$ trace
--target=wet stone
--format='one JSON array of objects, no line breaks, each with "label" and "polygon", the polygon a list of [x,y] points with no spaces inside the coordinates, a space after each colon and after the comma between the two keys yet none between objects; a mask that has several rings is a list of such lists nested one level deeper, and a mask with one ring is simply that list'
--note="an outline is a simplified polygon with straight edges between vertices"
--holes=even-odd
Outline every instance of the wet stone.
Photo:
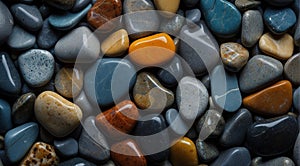
[{"label": "wet stone", "polygon": [[76,1],[72,9],[72,12],[78,12],[82,10],[87,6],[88,6],[88,4],[92,1],[90,0],[76,0]]},{"label": "wet stone", "polygon": [[201,11],[198,9],[190,9],[192,10],[188,10],[185,12],[186,18],[187,19],[195,24],[199,23],[201,18]]},{"label": "wet stone", "polygon": [[58,166],[66,166],[77,165],[92,166],[96,166],[96,164],[90,162],[82,158],[76,157],[65,161],[58,164]]},{"label": "wet stone", "polygon": [[185,22],[185,18],[179,14],[181,13],[179,11],[176,15],[170,18],[164,18],[164,22],[163,20],[160,25],[159,31],[168,33],[168,34],[176,36],[180,31]]},{"label": "wet stone", "polygon": [[46,19],[44,22],[40,32],[39,33],[37,37],[37,43],[40,48],[44,49],[48,49],[54,46],[59,39],[63,32],[56,30],[50,26],[49,21],[49,19]]},{"label": "wet stone", "polygon": [[299,74],[300,68],[300,53],[299,53],[295,55],[294,55],[290,58],[288,60],[285,64],[284,67],[284,73],[288,80],[290,80],[294,85],[299,86],[300,84],[300,72]]},{"label": "wet stone", "polygon": [[287,157],[280,157],[272,159],[265,161],[263,161],[262,157],[257,157],[253,159],[251,163],[252,166],[283,166],[281,165],[288,166],[295,166],[295,165],[292,159],[291,159]]},{"label": "wet stone", "polygon": [[197,149],[199,160],[202,162],[210,162],[216,159],[219,155],[219,151],[215,145],[211,143],[207,143],[198,139],[197,141],[196,139],[196,144],[195,144]]},{"label": "wet stone", "polygon": [[183,120],[177,110],[173,108],[172,108],[168,110],[167,109],[165,117],[168,124],[172,131],[179,135],[183,135],[187,133],[189,130],[189,128],[185,120]]},{"label": "wet stone", "polygon": [[5,133],[12,128],[13,128],[13,125],[11,119],[11,108],[9,104],[9,103],[2,99],[0,99],[0,133],[3,134]]},{"label": "wet stone", "polygon": [[34,93],[28,93],[24,94],[17,99],[13,105],[12,110],[12,119],[14,123],[15,124],[19,125],[29,121],[29,120],[33,118],[33,113],[34,105],[36,97]]},{"label": "wet stone", "polygon": [[78,153],[78,142],[73,138],[65,138],[67,139],[59,140],[54,140],[53,144],[56,151],[58,155],[64,157],[64,158],[68,158],[76,156]]},{"label": "wet stone", "polygon": [[260,1],[252,0],[235,0],[235,4],[238,9],[242,11],[246,11],[253,8],[258,7],[261,3]]},{"label": "wet stone", "polygon": [[212,166],[227,165],[225,166],[236,165],[237,163],[240,165],[250,165],[251,161],[251,157],[249,152],[246,148],[242,147],[235,147],[222,152],[219,156],[211,165]]},{"label": "wet stone", "polygon": [[300,87],[299,87],[294,91],[293,98],[293,103],[294,107],[298,112],[300,109],[300,101],[299,103],[300,99]]},{"label": "wet stone", "polygon": [[20,50],[26,50],[34,46],[34,45],[36,41],[36,37],[30,33],[26,31],[17,25],[16,24],[13,29],[11,34],[7,40],[7,44],[13,49]]},{"label": "wet stone", "polygon": [[10,12],[6,5],[1,1],[0,4],[0,19],[1,17],[0,26],[0,45],[1,45],[6,41],[8,37],[11,33],[13,29],[14,22],[13,17]]}]

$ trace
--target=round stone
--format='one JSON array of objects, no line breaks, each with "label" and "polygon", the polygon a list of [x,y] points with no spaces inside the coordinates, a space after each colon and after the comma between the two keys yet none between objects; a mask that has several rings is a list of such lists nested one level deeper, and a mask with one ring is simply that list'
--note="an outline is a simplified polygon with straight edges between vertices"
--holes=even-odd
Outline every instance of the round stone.
[{"label": "round stone", "polygon": [[163,15],[168,17],[172,17],[174,12],[175,13],[176,13],[178,9],[180,4],[180,0],[174,0],[170,2],[169,0],[154,0],[154,3],[157,9],[165,12],[164,13]]},{"label": "round stone", "polygon": [[198,166],[198,159],[196,147],[192,140],[186,137],[182,137],[184,138],[180,138],[170,149],[171,154],[170,155],[170,159],[173,166],[180,166],[185,165],[194,166]]},{"label": "round stone", "polygon": [[235,4],[238,9],[242,11],[246,11],[253,8],[258,7],[261,3],[260,1],[252,0],[235,0]]},{"label": "round stone", "polygon": [[290,80],[294,85],[299,86],[300,84],[300,64],[299,66],[300,62],[300,53],[299,53],[295,55],[294,55],[290,58],[288,60],[285,64],[284,67],[284,73],[288,80]]}]

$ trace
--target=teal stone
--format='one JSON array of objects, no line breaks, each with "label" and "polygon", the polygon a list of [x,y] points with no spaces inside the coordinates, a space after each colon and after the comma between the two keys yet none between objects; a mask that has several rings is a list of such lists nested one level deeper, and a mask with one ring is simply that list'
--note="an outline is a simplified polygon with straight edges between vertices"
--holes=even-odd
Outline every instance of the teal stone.
[{"label": "teal stone", "polygon": [[54,26],[52,27],[58,30],[69,30],[79,23],[81,19],[82,19],[85,17],[89,10],[92,6],[90,3],[89,5],[82,10],[80,12],[76,13],[67,12],[54,14],[50,15],[49,20],[50,25]]},{"label": "teal stone", "polygon": [[39,130],[38,124],[33,122],[29,122],[29,123],[24,124],[13,129],[8,131],[5,136],[4,140],[5,146],[5,151],[7,156],[10,161],[10,162],[15,163],[21,160],[26,154],[28,150],[29,150],[36,140],[38,136]]},{"label": "teal stone", "polygon": [[8,103],[4,100],[0,99],[0,132],[1,134],[4,133],[9,130],[13,127],[11,119],[11,109],[9,103]]},{"label": "teal stone", "polygon": [[242,18],[240,13],[238,9],[231,3],[225,0],[200,0],[200,6],[201,12],[203,12],[204,19],[205,19],[208,26],[212,31],[213,33],[219,37],[225,38],[234,36],[234,35],[238,33],[241,25],[241,22]]}]

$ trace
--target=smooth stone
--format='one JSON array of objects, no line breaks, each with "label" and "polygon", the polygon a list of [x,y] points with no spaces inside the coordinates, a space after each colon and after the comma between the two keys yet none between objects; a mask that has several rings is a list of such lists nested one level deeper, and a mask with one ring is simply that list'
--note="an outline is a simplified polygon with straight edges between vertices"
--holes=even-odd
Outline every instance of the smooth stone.
[{"label": "smooth stone", "polygon": [[285,114],[288,112],[292,105],[292,99],[293,95],[292,90],[292,85],[289,81],[285,80],[281,81],[280,81],[273,85],[269,87],[251,95],[244,98],[243,101],[243,105],[251,111],[252,111],[258,114],[268,116],[276,116]]},{"label": "smooth stone", "polygon": [[118,165],[139,166],[146,166],[147,164],[146,158],[143,155],[137,143],[130,139],[129,139],[122,141],[112,145],[111,150],[111,157],[114,162]]},{"label": "smooth stone", "polygon": [[[242,98],[241,93],[239,89],[239,85],[238,80],[236,74],[232,73],[230,73],[224,70],[223,66],[219,65],[219,66],[215,67],[211,74],[211,95],[214,102],[219,108],[228,112],[233,112],[237,111],[240,107],[242,103]],[[222,85],[224,86],[219,86]]]},{"label": "smooth stone", "polygon": [[224,130],[220,138],[219,143],[224,147],[234,147],[241,146],[243,143],[246,137],[248,127],[253,123],[252,120],[252,116],[250,112],[246,109],[241,109],[236,113],[229,119],[227,121],[225,125]]},{"label": "smooth stone", "polygon": [[293,83],[294,85],[299,86],[300,84],[300,72],[299,74],[300,68],[300,53],[299,53],[295,55],[294,55],[290,58],[288,60],[285,64],[284,67],[284,73],[287,79]]},{"label": "smooth stone", "polygon": [[1,59],[0,60],[0,83],[1,81],[0,88],[0,92],[1,94],[10,95],[17,95],[21,90],[21,86],[22,86],[20,77],[18,71],[15,66],[13,62],[8,54],[4,52],[0,52]]},{"label": "smooth stone", "polygon": [[267,33],[262,36],[261,37],[259,41],[259,47],[261,50],[263,52],[268,55],[280,60],[286,60],[290,58],[292,56],[294,48],[293,39],[289,34],[285,34],[281,36],[278,37],[274,36],[270,33]]},{"label": "smooth stone", "polygon": [[159,70],[157,74],[158,79],[165,85],[169,87],[173,87],[177,85],[177,84],[183,76],[183,69],[181,61],[179,57],[175,56],[169,64],[162,69]]},{"label": "smooth stone", "polygon": [[27,84],[32,87],[41,87],[45,85],[49,82],[53,75],[54,74],[55,62],[54,58],[51,53],[45,50],[37,49],[32,49],[22,54],[18,57],[18,64],[22,75]]},{"label": "smooth stone", "polygon": [[[182,16],[181,16],[179,12],[177,14],[170,18],[163,18],[163,22],[162,20],[159,28],[159,32],[164,32],[174,36],[178,36],[179,33],[182,27],[185,23],[185,18]],[[175,41],[174,42],[175,44]],[[176,47],[176,44],[175,45]]]},{"label": "smooth stone", "polygon": [[183,166],[181,165],[190,166],[198,166],[198,161],[197,150],[195,145],[193,142],[193,141],[186,137],[184,137],[177,140],[177,141],[170,149],[170,160],[173,165],[174,166]]},{"label": "smooth stone", "polygon": [[83,90],[82,90],[80,94],[74,99],[74,103],[80,107],[82,111],[83,115],[83,117],[87,117],[91,115],[95,115],[96,113],[95,114],[95,109],[93,109],[97,106],[91,104],[91,103],[88,99],[88,98]]},{"label": "smooth stone", "polygon": [[241,40],[242,44],[246,47],[253,47],[259,40],[263,33],[264,29],[264,24],[263,20],[262,15],[258,10],[248,10],[243,14],[242,21]]},{"label": "smooth stone", "polygon": [[263,120],[259,122],[256,122],[249,127],[248,129],[246,142],[247,146],[251,151],[257,155],[264,157],[273,156],[277,156],[285,153],[290,150],[293,146],[296,140],[298,133],[298,125],[297,121],[295,117],[288,115],[283,116],[270,119]]},{"label": "smooth stone", "polygon": [[12,119],[14,123],[15,124],[19,125],[29,121],[29,120],[33,118],[34,114],[33,114],[35,99],[36,101],[36,97],[34,93],[26,93],[19,97],[15,102],[12,107]]},{"label": "smooth stone", "polygon": [[115,58],[103,58],[105,59],[100,59],[95,62],[85,73],[84,80],[84,89],[86,94],[88,98],[92,104],[96,103],[102,106],[110,106],[121,101],[125,95],[129,94],[129,90],[133,88],[136,78],[136,71],[133,65],[129,61],[125,59]]},{"label": "smooth stone", "polygon": [[79,157],[75,157],[75,158],[70,159],[63,162],[61,162],[57,165],[60,166],[69,166],[73,165],[71,166],[77,166],[75,165],[79,166],[81,165],[84,166],[96,166],[96,164],[90,162],[84,159]]},{"label": "smooth stone", "polygon": [[210,143],[207,143],[198,139],[195,144],[197,149],[199,160],[203,162],[210,162],[216,159],[219,155],[219,151],[215,145]]},{"label": "smooth stone", "polygon": [[74,98],[78,96],[81,91],[83,87],[83,73],[80,69],[74,68],[70,68],[64,67],[56,74],[55,79],[55,87],[59,94],[60,94],[64,97],[69,98]]},{"label": "smooth stone", "polygon": [[280,7],[286,6],[292,3],[294,0],[262,0],[265,2],[273,6]]},{"label": "smooth stone", "polygon": [[218,58],[220,57],[219,52],[219,46],[217,42],[203,21],[202,21],[195,27],[189,27],[188,25],[184,25],[180,33],[180,38],[182,42],[180,43],[179,50],[179,54],[186,62],[195,74],[196,76],[200,76],[204,74],[208,71],[209,71],[213,70],[214,66],[218,63],[220,59]]},{"label": "smooth stone", "polygon": [[251,163],[251,166],[283,166],[281,165],[288,166],[295,166],[294,161],[287,157],[280,157],[268,160],[269,161],[262,161],[262,157],[257,157],[253,159]]},{"label": "smooth stone", "polygon": [[7,41],[8,46],[13,49],[21,51],[22,50],[26,50],[34,46],[34,45],[36,41],[36,37],[33,35],[29,33],[17,25],[13,28],[12,32],[8,38]]},{"label": "smooth stone", "polygon": [[54,29],[49,23],[49,19],[46,19],[44,22],[42,27],[38,35],[37,36],[37,43],[40,48],[45,49],[49,49],[53,47],[59,39],[61,37],[62,33],[63,32]]},{"label": "smooth stone", "polygon": [[33,122],[29,122],[29,123],[24,124],[8,131],[4,137],[5,149],[6,156],[7,156],[10,162],[15,163],[21,160],[26,154],[28,150],[29,150],[36,140],[38,136],[39,130],[38,124]]},{"label": "smooth stone", "polygon": [[88,4],[92,1],[90,0],[76,0],[74,5],[71,11],[74,12],[78,12],[82,10],[87,6],[88,6]]},{"label": "smooth stone", "polygon": [[249,152],[246,148],[242,147],[233,147],[235,148],[228,149],[222,152],[219,156],[211,165],[212,166],[217,166],[221,165],[224,166],[241,165],[247,165],[249,166],[251,163],[251,157]]},{"label": "smooth stone", "polygon": [[2,99],[0,99],[0,133],[3,134],[5,133],[12,128],[13,128],[13,126],[11,118],[11,108],[8,102]]},{"label": "smooth stone", "polygon": [[242,92],[246,93],[250,93],[261,90],[276,81],[279,80],[282,75],[283,71],[283,66],[281,62],[271,57],[266,56],[262,55],[256,55],[250,59],[242,71],[241,71],[239,79],[239,85]]},{"label": "smooth stone", "polygon": [[265,23],[269,30],[273,33],[279,35],[283,34],[293,27],[297,20],[297,18],[293,10],[289,8],[280,8],[280,9],[268,7],[268,8],[265,9],[263,17]]},{"label": "smooth stone", "polygon": [[63,10],[67,10],[72,9],[73,5],[74,6],[76,2],[76,0],[47,0],[44,2],[51,6],[58,9]]},{"label": "smooth stone", "polygon": [[76,156],[78,153],[78,142],[73,138],[65,138],[67,139],[59,140],[54,140],[54,142],[53,144],[58,155],[63,157],[64,158],[68,158]]},{"label": "smooth stone", "polygon": [[[293,158],[297,166],[298,165],[300,164],[300,156],[299,158],[300,154],[300,134],[298,134],[294,147],[293,152]],[[299,121],[299,118],[298,119]]]},{"label": "smooth stone", "polygon": [[109,36],[102,42],[101,47],[102,54],[107,56],[110,57],[114,57],[122,55],[128,50],[129,46],[129,39],[127,31],[125,29],[121,29],[113,33]]},{"label": "smooth stone", "polygon": [[249,55],[249,54],[248,50],[238,43],[228,42],[229,43],[225,43],[221,44],[220,48],[220,52],[222,61],[225,66],[225,68],[229,70],[229,71],[236,72],[240,70],[241,68],[245,66],[248,61]]},{"label": "smooth stone", "polygon": [[76,13],[67,12],[59,13],[53,13],[53,14],[49,16],[49,24],[54,28],[58,30],[65,30],[63,31],[69,30],[76,26],[86,15],[92,6],[90,3],[89,5],[82,10]]},{"label": "smooth stone", "polygon": [[73,30],[60,39],[56,44],[54,50],[56,58],[60,61],[66,63],[87,63],[95,61],[99,56],[100,54],[100,45],[99,41],[86,26],[82,26]]},{"label": "smooth stone", "polygon": [[300,20],[298,15],[298,22],[295,29],[296,29],[295,33],[294,34],[294,44],[299,47],[300,47]]},{"label": "smooth stone", "polygon": [[186,10],[185,13],[186,19],[194,23],[195,24],[199,23],[201,18],[201,12],[200,10],[196,8],[197,9]]},{"label": "smooth stone", "polygon": [[171,17],[176,13],[178,9],[180,4],[180,0],[174,0],[170,2],[169,0],[154,0],[154,3],[157,10],[163,11],[163,16],[170,17]]},{"label": "smooth stone", "polygon": [[13,29],[14,22],[13,17],[10,12],[6,5],[1,1],[0,4],[0,36],[0,45],[2,45],[7,39],[11,33]]},{"label": "smooth stone", "polygon": [[147,110],[152,110],[156,112],[158,111],[159,112],[172,105],[174,101],[174,93],[170,90],[162,86],[160,82],[158,80],[153,74],[146,72],[142,72],[137,75],[137,79],[133,89],[133,94],[134,100],[137,106],[142,109]]},{"label": "smooth stone", "polygon": [[173,132],[178,135],[185,135],[189,130],[189,126],[187,125],[188,123],[182,118],[181,117],[179,113],[176,109],[172,108],[170,109],[168,109],[165,114],[166,120],[166,121]]},{"label": "smooth stone", "polygon": [[185,138],[186,137],[194,141],[195,140],[198,138],[198,134],[195,128],[192,126],[192,128],[190,128],[190,130],[185,134]]},{"label": "smooth stone", "polygon": [[32,5],[28,5],[19,3],[20,4],[15,4],[11,6],[10,10],[16,21],[17,22],[23,27],[29,31],[37,31],[42,27],[43,23],[43,19],[39,10],[36,6]]},{"label": "smooth stone", "polygon": [[54,92],[49,91],[45,91],[38,96],[35,102],[34,113],[35,111],[35,116],[38,122],[49,132],[54,136],[59,137],[63,137],[69,134],[73,131],[80,125],[80,121],[82,117],[82,112],[80,108],[75,104],[72,103],[64,98],[58,94]]},{"label": "smooth stone", "polygon": [[176,99],[180,114],[184,119],[191,120],[195,120],[195,119],[203,114],[208,104],[208,92],[204,85],[197,79],[189,76],[186,76],[181,79],[176,90]]},{"label": "smooth stone", "polygon": [[200,0],[183,0],[183,4],[187,7],[195,7],[199,1]]},{"label": "smooth stone", "polygon": [[261,3],[260,1],[252,0],[235,0],[235,5],[238,9],[242,11],[246,11],[250,9],[258,7]]},{"label": "smooth stone", "polygon": [[[203,15],[207,23],[207,25],[215,35],[225,38],[234,36],[235,34],[239,32],[240,27],[242,18],[240,13],[236,7],[231,3],[227,1],[223,0],[200,0],[200,9],[202,13],[203,11]],[[221,16],[223,17],[218,17]]]},{"label": "smooth stone", "polygon": [[300,111],[300,101],[299,103],[300,99],[300,87],[299,87],[294,91],[293,98],[293,104],[294,108],[298,111]]},{"label": "smooth stone", "polygon": [[209,75],[206,75],[202,77],[201,80],[201,81],[204,85],[209,92],[211,88],[210,83],[211,81]]},{"label": "smooth stone", "polygon": [[45,19],[50,16],[51,13],[53,9],[52,7],[47,5],[48,4],[42,4],[39,8],[39,10],[43,18]]}]

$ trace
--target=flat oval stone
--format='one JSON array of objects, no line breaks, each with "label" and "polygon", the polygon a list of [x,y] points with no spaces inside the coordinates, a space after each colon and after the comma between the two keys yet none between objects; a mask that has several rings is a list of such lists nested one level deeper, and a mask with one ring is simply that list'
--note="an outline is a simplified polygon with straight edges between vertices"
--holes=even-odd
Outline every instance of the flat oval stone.
[{"label": "flat oval stone", "polygon": [[43,23],[43,19],[40,12],[36,6],[32,5],[28,5],[19,3],[20,4],[16,4],[12,5],[10,9],[14,17],[19,24],[23,27],[29,31],[37,31],[42,27]]},{"label": "flat oval stone", "polygon": [[190,10],[186,10],[185,15],[186,15],[186,19],[187,19],[195,24],[199,23],[201,18],[201,11],[198,9],[192,9]]},{"label": "flat oval stone", "polygon": [[269,4],[274,6],[281,7],[291,4],[294,0],[265,0],[263,1]]},{"label": "flat oval stone", "polygon": [[0,52],[0,83],[1,81],[0,88],[0,92],[1,94],[12,95],[17,95],[21,90],[21,86],[22,86],[19,74],[15,66],[10,57],[7,53],[3,52]]},{"label": "flat oval stone", "polygon": [[196,146],[198,154],[199,160],[205,162],[210,162],[216,159],[219,155],[219,151],[215,145],[210,143],[207,143],[198,139],[196,141]]},{"label": "flat oval stone", "polygon": [[171,13],[176,13],[178,9],[180,4],[180,0],[174,0],[171,2],[167,0],[154,0],[154,2],[156,9],[164,12],[163,16],[171,17],[174,15]]},{"label": "flat oval stone", "polygon": [[13,105],[12,110],[12,119],[15,124],[19,125],[29,121],[34,115],[33,113],[34,105],[36,98],[35,94],[33,93],[27,93],[25,94],[24,94],[17,99]]},{"label": "flat oval stone", "polygon": [[71,9],[74,5],[76,1],[77,0],[46,0],[45,2],[51,6],[55,8],[63,10],[67,10]]},{"label": "flat oval stone", "polygon": [[37,49],[32,49],[22,54],[18,57],[18,64],[23,77],[27,84],[33,87],[40,87],[45,85],[49,82],[52,77],[54,73],[55,63],[54,58],[51,53],[45,50]]},{"label": "flat oval stone", "polygon": [[261,37],[259,41],[259,48],[260,48],[262,52],[275,58],[281,60],[286,60],[290,58],[292,56],[294,48],[293,39],[289,34],[285,34],[281,36],[277,37],[276,37],[269,33],[267,33],[262,36]]},{"label": "flat oval stone", "polygon": [[280,8],[280,9],[268,7],[268,8],[265,9],[263,17],[266,25],[271,32],[278,35],[283,34],[289,30],[295,24],[297,20],[297,18],[293,10],[289,8]]},{"label": "flat oval stone", "polygon": [[251,151],[257,155],[264,157],[275,156],[286,153],[288,151],[292,148],[296,140],[298,133],[298,126],[297,121],[295,117],[289,115],[285,115],[285,116],[268,119],[260,121],[261,122],[256,122],[248,128],[248,130],[246,142],[248,147]]},{"label": "flat oval stone", "polygon": [[[231,37],[238,33],[241,24],[241,20],[242,18],[240,13],[236,7],[231,3],[227,1],[223,0],[200,0],[200,8],[206,21],[208,26],[212,31],[214,34],[220,37]],[[222,15],[222,17],[218,16]]]},{"label": "flat oval stone", "polygon": [[13,125],[11,119],[11,108],[9,104],[9,103],[2,99],[0,99],[0,133],[3,134],[5,133],[12,128],[13,128]]},{"label": "flat oval stone", "polygon": [[75,157],[75,158],[70,159],[59,163],[58,166],[64,166],[77,165],[92,166],[96,166],[96,164],[90,162],[84,159],[79,157]]},{"label": "flat oval stone", "polygon": [[168,34],[164,33],[161,33],[154,35],[143,38],[137,40],[132,43],[131,44],[129,48],[129,54],[130,60],[137,64],[141,66],[154,66],[162,64],[164,64],[169,61],[174,57],[175,53],[175,46],[174,42],[170,36]]},{"label": "flat oval stone", "polygon": [[5,4],[1,1],[0,4],[0,36],[0,45],[5,42],[11,33],[13,29],[14,21],[12,16],[9,10]]},{"label": "flat oval stone", "polygon": [[244,11],[246,11],[250,9],[258,7],[261,3],[260,1],[252,0],[237,0],[235,1],[235,5],[239,10]]},{"label": "flat oval stone", "polygon": [[36,37],[33,35],[29,33],[17,25],[13,28],[12,32],[7,40],[7,43],[10,48],[17,50],[26,50],[34,46],[34,45],[36,41]]},{"label": "flat oval stone", "polygon": [[193,142],[193,141],[186,137],[182,137],[184,138],[180,138],[170,149],[170,160],[173,165],[174,166],[180,166],[185,165],[194,166],[198,166],[198,161],[197,150],[195,145]]},{"label": "flat oval stone", "polygon": [[288,60],[285,64],[284,67],[284,73],[288,80],[290,80],[294,85],[299,86],[300,84],[300,72],[299,74],[300,68],[300,53],[299,53],[295,55],[294,55],[290,58]]},{"label": "flat oval stone", "polygon": [[92,1],[90,0],[76,0],[74,5],[71,11],[74,12],[78,12],[82,10],[87,6],[88,6],[88,4]]},{"label": "flat oval stone", "polygon": [[241,71],[239,79],[239,85],[242,92],[247,93],[251,93],[262,89],[268,86],[276,81],[282,76],[283,70],[283,66],[281,62],[273,58],[267,56],[261,55],[255,55],[255,56],[251,58],[242,71]]},{"label": "flat oval stone", "polygon": [[40,48],[45,49],[49,49],[54,46],[59,39],[62,34],[62,32],[54,29],[49,23],[49,19],[46,19],[44,22],[42,27],[38,35],[37,36],[37,43]]},{"label": "flat oval stone", "polygon": [[65,138],[67,139],[59,140],[54,140],[54,142],[53,144],[56,150],[56,151],[60,157],[61,156],[67,158],[76,156],[78,153],[78,145],[77,141],[73,138]]},{"label": "flat oval stone", "polygon": [[102,42],[101,46],[101,50],[104,56],[105,55],[111,57],[119,56],[123,54],[128,50],[129,46],[129,39],[127,31],[124,28],[113,33]]},{"label": "flat oval stone", "polygon": [[100,53],[100,45],[99,41],[86,26],[82,26],[73,30],[59,40],[56,44],[54,49],[55,55],[58,59],[59,60],[65,63],[73,63],[78,62],[83,63],[92,62],[96,60],[99,57]]},{"label": "flat oval stone", "polygon": [[283,80],[269,87],[251,95],[244,98],[243,101],[243,105],[251,111],[252,111],[258,114],[269,116],[276,116],[285,114],[288,112],[292,105],[292,85],[289,81]]},{"label": "flat oval stone", "polygon": [[239,71],[247,62],[249,57],[249,53],[247,49],[246,49],[241,45],[237,43],[229,42],[230,43],[225,43],[221,44],[220,48],[220,52],[223,64],[225,64],[226,69],[231,70],[229,71],[235,72]]},{"label": "flat oval stone", "polygon": [[206,109],[206,108],[208,104],[208,92],[204,85],[197,79],[192,77],[186,76],[181,79],[176,90],[176,99],[180,114],[183,118],[189,120],[193,120],[202,115]]},{"label": "flat oval stone", "polygon": [[[252,47],[258,42],[260,37],[262,36],[264,29],[264,24],[263,19],[261,13],[257,10],[247,10],[243,15],[242,21],[241,40],[242,44],[246,47]],[[257,1],[248,1],[251,2],[259,2]],[[245,0],[247,1],[249,0]]]},{"label": "flat oval stone", "polygon": [[186,122],[181,117],[176,109],[172,108],[167,110],[165,115],[166,119],[167,122],[172,131],[179,135],[185,135],[189,130],[189,128]]},{"label": "flat oval stone", "polygon": [[211,165],[212,166],[217,166],[222,165],[226,166],[237,165],[250,165],[251,163],[251,157],[249,152],[246,148],[242,147],[236,147],[229,149],[222,152],[219,156]]},{"label": "flat oval stone", "polygon": [[65,99],[61,96],[54,92],[49,91],[45,91],[38,96],[35,102],[34,113],[35,111],[35,116],[39,123],[49,132],[53,135],[57,137],[63,137],[69,134],[77,128],[80,123],[80,121],[82,117],[82,112],[80,108],[76,105]]},{"label": "flat oval stone", "polygon": [[300,109],[300,101],[299,103],[300,99],[300,87],[299,87],[294,91],[293,98],[293,103],[294,107],[298,112]]},{"label": "flat oval stone", "polygon": [[136,143],[132,140],[131,139],[127,139],[127,140],[122,141],[112,145],[111,150],[111,157],[114,162],[118,165],[131,165],[146,166],[147,164],[147,162],[140,149]]},{"label": "flat oval stone", "polygon": [[292,159],[291,159],[287,157],[280,157],[265,161],[261,161],[263,160],[262,157],[257,157],[253,159],[251,163],[251,166],[283,166],[281,165],[288,166],[295,166],[295,165]]},{"label": "flat oval stone", "polygon": [[29,150],[36,140],[38,136],[39,130],[38,124],[33,122],[30,122],[17,127],[8,131],[5,136],[5,152],[10,162],[15,163],[21,160],[26,154],[28,150]]}]

